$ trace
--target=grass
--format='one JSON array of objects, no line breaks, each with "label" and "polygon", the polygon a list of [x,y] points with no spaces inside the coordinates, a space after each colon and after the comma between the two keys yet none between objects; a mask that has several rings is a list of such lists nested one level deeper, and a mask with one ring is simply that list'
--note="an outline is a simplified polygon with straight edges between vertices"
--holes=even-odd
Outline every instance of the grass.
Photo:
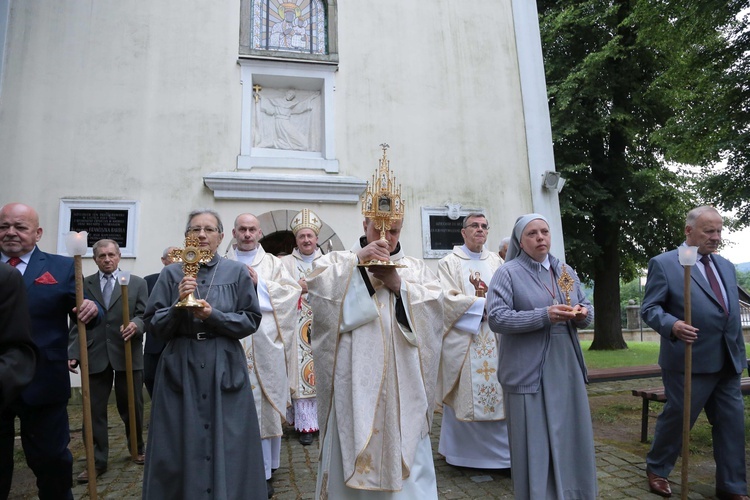
[{"label": "grass", "polygon": [[594,351],[589,350],[592,341],[581,341],[581,345],[583,352],[585,361],[588,368],[611,368],[655,364],[657,363],[659,351],[659,342],[630,342],[627,349],[622,350]]},{"label": "grass", "polygon": [[[612,368],[655,364],[658,362],[659,348],[659,342],[632,342],[628,343],[628,349],[602,351],[604,350],[591,351],[590,348],[592,341],[588,340],[580,342],[587,368]],[[746,352],[750,355],[750,344],[746,344]]]}]

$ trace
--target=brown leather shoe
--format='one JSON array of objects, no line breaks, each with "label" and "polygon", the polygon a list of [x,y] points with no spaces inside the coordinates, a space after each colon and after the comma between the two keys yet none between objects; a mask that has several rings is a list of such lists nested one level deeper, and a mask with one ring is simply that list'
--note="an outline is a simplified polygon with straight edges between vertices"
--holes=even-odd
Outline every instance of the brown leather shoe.
[{"label": "brown leather shoe", "polygon": [[[78,475],[77,480],[78,484],[85,484],[89,482],[89,478],[88,471],[89,470],[85,469]],[[98,477],[108,470],[105,468],[97,468],[95,469],[96,473],[96,477]]]},{"label": "brown leather shoe", "polygon": [[144,465],[145,463],[145,454],[141,453],[142,454],[138,454],[133,460],[134,463],[138,465]]},{"label": "brown leather shoe", "polygon": [[717,489],[716,492],[716,497],[720,500],[750,500],[750,496],[743,494],[736,494],[728,493],[724,491]]},{"label": "brown leather shoe", "polygon": [[647,471],[647,475],[649,486],[649,490],[653,493],[659,495],[663,497],[671,497],[672,494],[668,479],[663,477],[658,476],[651,472]]}]

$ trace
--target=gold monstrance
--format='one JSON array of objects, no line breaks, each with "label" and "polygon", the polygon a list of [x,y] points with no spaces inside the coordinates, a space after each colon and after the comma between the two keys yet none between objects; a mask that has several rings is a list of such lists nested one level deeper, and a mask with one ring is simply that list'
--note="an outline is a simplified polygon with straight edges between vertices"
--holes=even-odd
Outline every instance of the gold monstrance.
[{"label": "gold monstrance", "polygon": [[[362,212],[365,217],[373,221],[376,228],[380,230],[380,239],[386,241],[386,232],[391,229],[393,222],[404,219],[404,202],[401,196],[401,187],[396,185],[395,176],[391,176],[389,169],[389,161],[386,156],[389,145],[384,143],[380,145],[383,151],[383,155],[379,162],[379,166],[376,173],[373,177],[362,197]],[[389,261],[385,261],[372,260],[358,265],[362,267],[379,266],[402,267],[407,266]]]},{"label": "gold monstrance", "polygon": [[[182,268],[185,276],[196,277],[201,264],[207,263],[211,261],[213,257],[213,253],[207,249],[200,249],[198,237],[188,233],[185,238],[183,249],[177,248],[171,251],[169,254],[173,262],[183,262]],[[192,292],[188,296],[178,302],[175,306],[181,308],[202,309],[204,306],[196,300]]]},{"label": "gold monstrance", "polygon": [[562,264],[562,272],[560,277],[558,280],[558,285],[561,291],[565,293],[566,304],[569,306],[571,305],[570,292],[573,289],[574,281],[571,276],[567,271],[565,264]]}]

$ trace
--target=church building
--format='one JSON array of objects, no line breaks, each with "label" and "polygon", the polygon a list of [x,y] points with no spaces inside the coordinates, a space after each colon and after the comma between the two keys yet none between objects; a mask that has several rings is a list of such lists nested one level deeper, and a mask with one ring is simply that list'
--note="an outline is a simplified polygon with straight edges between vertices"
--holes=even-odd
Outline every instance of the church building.
[{"label": "church building", "polygon": [[[73,229],[89,229],[91,241],[109,236],[122,244],[122,268],[143,275],[159,271],[161,251],[168,245],[182,245],[187,214],[195,208],[212,208],[221,213],[226,231],[221,251],[230,243],[234,216],[248,211],[260,219],[266,252],[281,253],[292,251],[291,218],[302,208],[311,208],[324,222],[319,241],[324,251],[349,249],[362,233],[362,195],[385,157],[400,189],[405,216],[401,241],[407,255],[424,258],[432,268],[460,239],[461,216],[483,210],[492,225],[488,244],[495,251],[519,215],[534,211],[546,215],[552,223],[553,254],[564,255],[558,200],[562,182],[555,170],[536,4],[533,0],[434,0],[429,2],[308,0],[115,1],[0,0],[0,141],[1,161],[0,205],[17,200],[37,208],[45,232],[39,246],[45,251],[65,253],[64,234]],[[92,259],[84,259],[84,275],[96,269]]]}]

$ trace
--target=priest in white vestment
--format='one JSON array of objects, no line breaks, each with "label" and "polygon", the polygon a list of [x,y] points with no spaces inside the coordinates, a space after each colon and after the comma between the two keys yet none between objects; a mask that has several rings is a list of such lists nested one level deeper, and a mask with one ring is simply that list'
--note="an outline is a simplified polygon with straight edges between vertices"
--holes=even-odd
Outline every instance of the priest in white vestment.
[{"label": "priest in white vestment", "polygon": [[508,432],[503,403],[503,393],[497,377],[498,357],[498,345],[495,333],[491,331],[486,320],[485,308],[487,285],[501,261],[498,255],[485,249],[489,228],[486,217],[480,213],[470,213],[464,219],[461,232],[465,245],[454,247],[453,252],[438,262],[438,274],[444,294],[445,324],[438,385],[443,406],[443,414],[438,451],[450,465],[487,469],[506,469],[511,468]]},{"label": "priest in white vestment", "polygon": [[[334,252],[319,258],[308,280],[308,300],[314,312],[312,344],[316,362],[316,381],[321,439],[321,451],[316,498],[345,499],[354,498],[437,499],[437,487],[429,434],[432,422],[443,318],[442,292],[436,276],[421,260],[405,256],[398,241],[402,225],[402,220],[395,220],[383,241],[373,221],[365,219],[365,234],[350,252]],[[385,261],[389,260],[407,267],[357,267],[358,262]]]},{"label": "priest in white vestment", "polygon": [[290,227],[295,237],[296,246],[291,254],[282,257],[281,261],[289,273],[301,287],[301,295],[297,304],[297,320],[292,340],[287,347],[287,366],[292,404],[287,419],[299,433],[299,440],[302,445],[312,445],[314,433],[319,430],[317,412],[314,363],[311,344],[312,324],[313,312],[307,300],[307,276],[313,271],[313,262],[323,255],[318,246],[318,235],[323,223],[316,214],[308,209],[303,209],[291,220]]},{"label": "priest in white vestment", "polygon": [[245,351],[251,385],[258,415],[266,477],[270,482],[272,470],[279,467],[281,439],[283,434],[282,423],[286,418],[287,407],[291,405],[288,380],[285,348],[291,341],[297,319],[296,310],[301,288],[289,274],[278,258],[265,252],[258,242],[262,237],[259,221],[252,214],[241,214],[236,218],[232,233],[235,241],[228,247],[226,257],[244,263],[248,268],[249,273],[255,284],[262,317],[258,330],[254,335],[241,341]]}]

